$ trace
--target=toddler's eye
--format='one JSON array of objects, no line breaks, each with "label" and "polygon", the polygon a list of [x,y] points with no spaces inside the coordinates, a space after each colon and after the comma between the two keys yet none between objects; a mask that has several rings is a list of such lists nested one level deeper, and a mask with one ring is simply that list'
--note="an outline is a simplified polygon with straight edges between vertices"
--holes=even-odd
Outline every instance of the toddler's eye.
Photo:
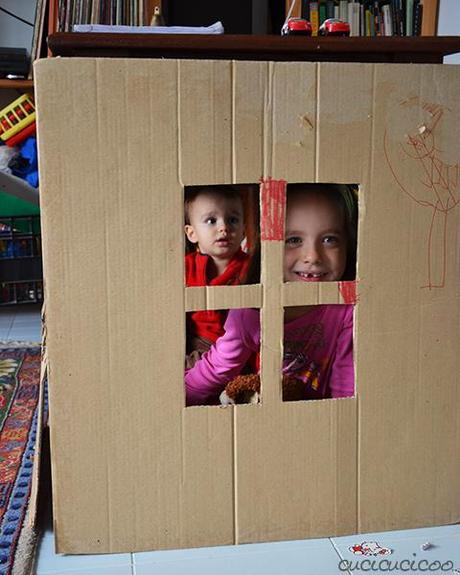
[{"label": "toddler's eye", "polygon": [[214,217],[208,217],[205,221],[206,224],[211,224],[211,225],[216,223],[216,218]]},{"label": "toddler's eye", "polygon": [[328,235],[323,238],[323,243],[327,245],[337,245],[339,242],[339,238],[338,236]]},{"label": "toddler's eye", "polygon": [[238,217],[234,216],[235,217],[230,217],[228,221],[229,225],[235,226],[239,224],[239,220],[240,221]]},{"label": "toddler's eye", "polygon": [[302,243],[302,239],[300,237],[296,236],[290,236],[292,237],[287,237],[285,241],[285,244],[289,246],[297,246],[301,244]]}]

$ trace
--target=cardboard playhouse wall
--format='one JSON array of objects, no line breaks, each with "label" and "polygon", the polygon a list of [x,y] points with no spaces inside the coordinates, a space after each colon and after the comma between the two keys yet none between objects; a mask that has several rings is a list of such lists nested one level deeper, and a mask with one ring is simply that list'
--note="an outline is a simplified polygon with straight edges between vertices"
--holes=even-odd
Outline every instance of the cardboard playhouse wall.
[{"label": "cardboard playhouse wall", "polygon": [[[36,68],[44,262],[46,286],[54,520],[59,553],[90,553],[204,546],[314,537],[450,523],[460,520],[459,326],[460,322],[460,183],[459,179],[460,71],[456,66],[96,59],[57,59],[39,62]],[[195,184],[256,183],[262,181],[262,213],[275,221],[284,209],[276,198],[285,181],[359,183],[360,209],[355,334],[356,395],[348,399],[282,403],[280,389],[283,306],[345,301],[339,284],[282,284],[283,234],[272,234],[270,220],[262,221],[262,281],[255,286],[183,288],[183,188]],[[183,378],[186,310],[256,307],[262,308],[262,404],[227,407],[185,407]]]}]

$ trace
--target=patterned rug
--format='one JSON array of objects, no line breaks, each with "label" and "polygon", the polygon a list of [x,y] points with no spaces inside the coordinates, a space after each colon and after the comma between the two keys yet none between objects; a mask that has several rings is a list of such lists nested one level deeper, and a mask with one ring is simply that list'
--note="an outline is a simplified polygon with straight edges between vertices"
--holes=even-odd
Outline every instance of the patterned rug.
[{"label": "patterned rug", "polygon": [[[24,531],[30,532],[26,539],[30,539],[31,526],[24,528],[32,482],[32,473],[37,429],[41,358],[40,347],[25,347],[21,348],[0,348],[0,575],[9,575],[18,571],[14,567],[15,555],[20,553],[21,542],[24,538]],[[30,542],[33,550],[34,542]]]}]

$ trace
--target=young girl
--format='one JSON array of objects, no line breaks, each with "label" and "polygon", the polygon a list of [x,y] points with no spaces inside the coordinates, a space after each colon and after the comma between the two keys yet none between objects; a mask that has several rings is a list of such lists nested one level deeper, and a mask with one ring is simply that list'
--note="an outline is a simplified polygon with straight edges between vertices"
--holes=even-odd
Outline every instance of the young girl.
[{"label": "young girl", "polygon": [[[356,232],[357,210],[355,193],[346,186],[338,185],[312,185],[288,185],[284,260],[283,271],[285,281],[311,282],[349,280],[354,278],[356,255]],[[286,307],[285,314],[283,372],[303,383],[302,399],[352,397],[354,390],[353,350],[352,344],[353,310],[352,305],[318,305],[310,306]],[[259,309],[236,309],[229,312],[224,328],[225,333],[185,376],[187,406],[218,403],[218,398],[227,383],[239,374],[251,355],[260,351],[260,330]]]}]

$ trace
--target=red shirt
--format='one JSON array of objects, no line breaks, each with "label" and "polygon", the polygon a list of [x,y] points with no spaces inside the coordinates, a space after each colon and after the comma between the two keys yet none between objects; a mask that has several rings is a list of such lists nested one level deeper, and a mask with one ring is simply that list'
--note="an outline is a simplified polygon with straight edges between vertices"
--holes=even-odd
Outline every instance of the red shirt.
[{"label": "red shirt", "polygon": [[[210,285],[237,285],[241,284],[247,271],[250,257],[240,249],[239,249],[227,266],[223,273],[209,281],[207,279],[207,268],[210,257],[197,252],[190,253],[185,256],[186,287],[190,287]],[[224,333],[223,326],[227,315],[227,311],[217,310],[205,310],[190,313],[188,321],[188,336],[192,337],[199,336],[213,343]]]}]

